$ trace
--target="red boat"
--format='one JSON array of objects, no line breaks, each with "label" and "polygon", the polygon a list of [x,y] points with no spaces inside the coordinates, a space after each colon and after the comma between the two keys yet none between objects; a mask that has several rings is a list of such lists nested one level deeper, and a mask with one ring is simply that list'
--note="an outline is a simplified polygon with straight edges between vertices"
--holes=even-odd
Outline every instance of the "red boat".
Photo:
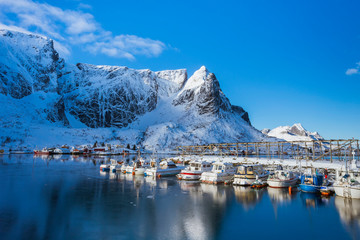
[{"label": "red boat", "polygon": [[48,155],[53,154],[53,149],[42,148],[44,149],[40,150],[34,150],[34,154],[39,155]]}]

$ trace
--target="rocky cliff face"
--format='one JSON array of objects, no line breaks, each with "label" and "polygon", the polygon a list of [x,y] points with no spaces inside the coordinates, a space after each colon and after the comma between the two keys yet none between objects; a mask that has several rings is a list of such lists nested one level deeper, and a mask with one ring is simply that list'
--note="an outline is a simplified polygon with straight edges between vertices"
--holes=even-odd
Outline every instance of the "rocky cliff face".
[{"label": "rocky cliff face", "polygon": [[[32,126],[38,129],[52,128],[54,132],[60,131],[63,138],[77,138],[79,143],[85,143],[101,136],[104,141],[121,141],[144,145],[150,148],[167,148],[183,144],[202,144],[214,142],[239,141],[257,141],[265,136],[251,126],[248,114],[241,107],[233,106],[221,90],[219,80],[203,66],[189,78],[185,69],[154,72],[149,70],[136,70],[125,67],[109,66],[98,66],[86,64],[71,65],[65,63],[54,49],[52,40],[36,35],[0,30],[0,92],[2,101],[10,101],[14,107],[19,103],[24,112],[19,112],[11,108],[6,108],[11,119],[17,119],[17,131],[21,133],[21,128],[27,129],[25,133],[33,139],[38,139],[39,131],[31,131]],[[89,128],[86,136],[80,132],[85,128]],[[4,121],[0,120],[0,125],[5,125]],[[23,101],[26,97],[30,101]],[[66,131],[62,130],[66,126]],[[17,99],[22,101],[10,100]]]},{"label": "rocky cliff face", "polygon": [[6,30],[0,30],[0,93],[19,99],[29,95],[36,91],[55,92],[57,87],[57,80],[64,66],[64,60],[60,58],[57,52],[55,51],[52,40],[36,35],[13,32]]}]

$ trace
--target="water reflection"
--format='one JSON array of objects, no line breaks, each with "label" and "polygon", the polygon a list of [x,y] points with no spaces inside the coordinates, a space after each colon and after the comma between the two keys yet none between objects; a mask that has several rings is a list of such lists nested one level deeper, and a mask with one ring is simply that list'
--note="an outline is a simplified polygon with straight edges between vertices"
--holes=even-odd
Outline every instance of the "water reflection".
[{"label": "water reflection", "polygon": [[359,227],[360,225],[360,199],[350,199],[339,197],[335,197],[335,205],[337,210],[338,210],[341,221],[348,229],[351,234],[353,235],[354,239],[359,239],[360,235]]},{"label": "water reflection", "polygon": [[[254,238],[261,238],[256,225],[248,224],[248,219],[267,219],[267,224],[271,225],[273,218],[272,207],[280,214],[275,216],[279,226],[286,225],[289,218],[282,219],[280,209],[284,204],[290,213],[297,209],[297,219],[309,219],[308,212],[320,207],[327,220],[335,222],[340,219],[346,227],[350,227],[349,235],[344,234],[340,223],[338,228],[328,229],[330,233],[340,239],[353,237],[360,227],[360,200],[349,203],[341,198],[324,199],[319,195],[299,193],[289,194],[287,190],[275,189],[263,189],[255,190],[248,187],[215,185],[193,182],[179,181],[174,177],[160,179],[151,177],[135,176],[128,174],[103,172],[98,170],[100,164],[109,161],[109,157],[58,156],[60,157],[44,156],[19,155],[15,157],[5,156],[0,157],[0,229],[1,239],[108,239],[113,238],[136,239],[218,239],[238,236],[246,230],[252,234]],[[308,233],[318,228],[315,224],[323,221],[315,221],[303,226],[303,232]],[[280,231],[276,233],[281,237],[285,237],[289,234]],[[329,217],[333,211],[337,215],[333,218]],[[225,230],[233,235],[222,234]],[[127,160],[120,156],[116,159]],[[224,224],[230,222],[230,227]],[[238,228],[241,221],[242,228]]]},{"label": "water reflection", "polygon": [[315,208],[322,207],[328,204],[329,204],[329,200],[327,197],[323,197],[319,194],[315,193],[311,193],[301,192],[300,195],[300,197],[304,205],[308,208]]},{"label": "water reflection", "polygon": [[296,197],[297,192],[290,192],[289,194],[289,190],[286,188],[270,188],[270,186],[267,190],[268,192],[269,198],[270,196],[271,201],[277,204],[285,204],[291,202],[292,199]]},{"label": "water reflection", "polygon": [[233,186],[235,194],[236,201],[240,203],[246,211],[254,207],[261,199],[265,191],[265,189],[264,188],[258,189],[253,189],[249,187],[239,186]]}]

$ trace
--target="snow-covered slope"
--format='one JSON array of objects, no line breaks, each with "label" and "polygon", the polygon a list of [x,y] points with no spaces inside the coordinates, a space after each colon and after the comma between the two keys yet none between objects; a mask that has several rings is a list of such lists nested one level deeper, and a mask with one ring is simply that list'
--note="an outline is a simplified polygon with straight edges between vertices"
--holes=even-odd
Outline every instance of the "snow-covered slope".
[{"label": "snow-covered slope", "polygon": [[271,130],[269,129],[263,129],[261,133],[266,134],[271,137],[274,137],[288,141],[306,141],[319,140],[323,140],[323,136],[322,138],[317,132],[310,132],[305,129],[300,123],[297,123],[292,126],[280,126]]},{"label": "snow-covered slope", "polygon": [[178,145],[203,144],[217,142],[260,141],[267,137],[251,126],[248,114],[240,107],[232,105],[221,90],[219,83],[214,74],[202,67],[189,78],[185,69],[154,72],[149,70],[136,70],[125,67],[109,66],[98,66],[86,64],[71,65],[64,62],[54,49],[52,40],[36,35],[0,30],[0,110],[0,144],[6,147],[21,145],[29,147],[62,144],[84,144],[102,141],[125,144],[138,144],[150,149],[169,149]]}]

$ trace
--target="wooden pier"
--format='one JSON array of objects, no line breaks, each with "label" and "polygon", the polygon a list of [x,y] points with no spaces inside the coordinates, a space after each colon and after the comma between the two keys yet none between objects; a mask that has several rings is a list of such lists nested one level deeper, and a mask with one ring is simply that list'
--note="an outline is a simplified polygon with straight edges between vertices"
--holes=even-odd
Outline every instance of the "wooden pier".
[{"label": "wooden pier", "polygon": [[335,139],[330,140],[297,141],[283,141],[261,142],[249,142],[227,143],[217,143],[206,145],[178,146],[176,149],[179,155],[211,155],[234,156],[239,157],[239,156],[263,158],[272,159],[270,158],[287,159],[303,159],[316,161],[319,160],[328,160],[332,162],[336,160],[344,161],[353,159],[354,157],[359,161],[360,156],[359,143],[358,139]]}]

